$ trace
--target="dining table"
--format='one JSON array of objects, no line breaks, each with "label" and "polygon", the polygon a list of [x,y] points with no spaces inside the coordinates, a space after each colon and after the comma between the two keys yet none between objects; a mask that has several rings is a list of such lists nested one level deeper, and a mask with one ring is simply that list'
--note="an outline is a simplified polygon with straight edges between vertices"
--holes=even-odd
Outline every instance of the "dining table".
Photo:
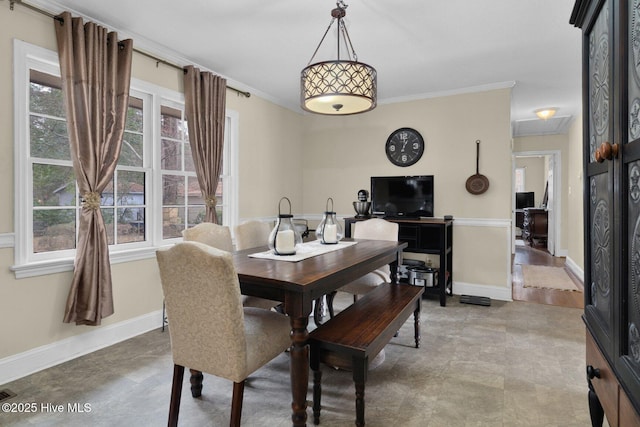
[{"label": "dining table", "polygon": [[342,286],[360,277],[385,265],[390,265],[392,283],[398,280],[398,266],[402,264],[402,253],[408,243],[395,241],[345,239],[336,246],[335,250],[296,261],[291,261],[275,257],[267,258],[254,257],[258,253],[268,253],[268,247],[249,249],[233,253],[233,260],[239,280],[242,294],[270,299],[282,302],[282,309],[289,318],[291,326],[290,373],[292,400],[292,426],[306,426],[307,414],[307,393],[309,378],[309,367],[308,324],[314,301],[337,290]]}]

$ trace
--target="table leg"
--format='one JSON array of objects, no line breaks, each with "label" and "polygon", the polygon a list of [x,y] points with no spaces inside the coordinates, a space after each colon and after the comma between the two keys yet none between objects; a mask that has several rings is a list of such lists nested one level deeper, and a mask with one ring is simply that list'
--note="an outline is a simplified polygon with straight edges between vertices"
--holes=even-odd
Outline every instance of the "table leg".
[{"label": "table leg", "polygon": [[292,345],[290,351],[290,372],[292,392],[292,418],[293,426],[297,427],[306,426],[307,412],[306,414],[307,400],[307,392],[309,377],[309,359],[308,332],[307,328],[308,322],[308,316],[303,317],[290,317],[292,330],[291,335]]},{"label": "table leg", "polygon": [[190,369],[191,377],[190,376],[191,389],[192,397],[196,398],[201,396],[201,392],[203,387],[203,375],[201,371]]},{"label": "table leg", "polygon": [[399,267],[402,263],[403,256],[402,255],[402,251],[399,251],[397,255],[397,259],[393,262],[389,264],[390,270],[390,275],[391,283],[399,283],[398,280],[399,278],[398,273]]}]

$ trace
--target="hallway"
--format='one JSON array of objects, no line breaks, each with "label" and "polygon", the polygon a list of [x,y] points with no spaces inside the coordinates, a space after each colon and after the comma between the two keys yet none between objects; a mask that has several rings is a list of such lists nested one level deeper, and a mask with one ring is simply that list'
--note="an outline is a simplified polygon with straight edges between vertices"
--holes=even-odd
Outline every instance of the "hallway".
[{"label": "hallway", "polygon": [[[522,265],[538,265],[564,267],[565,263],[565,258],[551,256],[546,250],[534,248],[525,244],[516,244],[516,249],[512,264],[513,284],[513,300],[573,308],[584,308],[584,293],[580,292],[533,288],[527,288],[523,287]],[[583,283],[569,270],[565,269],[575,284],[582,290],[584,289]]]}]

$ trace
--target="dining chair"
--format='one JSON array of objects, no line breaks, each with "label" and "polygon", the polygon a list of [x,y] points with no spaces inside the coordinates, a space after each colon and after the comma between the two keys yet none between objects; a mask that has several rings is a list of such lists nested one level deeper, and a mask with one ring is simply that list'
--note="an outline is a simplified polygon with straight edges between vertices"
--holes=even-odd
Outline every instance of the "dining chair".
[{"label": "dining chair", "polygon": [[230,253],[199,242],[182,242],[171,247],[158,250],[156,254],[168,314],[171,320],[169,330],[174,367],[168,425],[177,427],[185,366],[206,373],[233,381],[233,390],[230,426],[240,426],[245,381],[247,377],[290,347],[290,323],[287,317],[274,311],[242,306],[239,282]]},{"label": "dining chair", "polygon": [[267,246],[270,233],[271,233],[272,227],[268,222],[253,220],[238,225],[234,228],[235,246],[237,250],[241,250],[263,246]]},{"label": "dining chair", "polygon": [[[377,240],[398,241],[398,224],[379,218],[372,218],[367,220],[361,221],[354,223],[355,228],[352,235],[353,239],[368,239]],[[382,283],[390,282],[390,269],[388,264],[339,288],[337,291],[352,294],[355,302],[359,295],[363,295]],[[336,292],[327,296],[327,304],[330,316],[334,317],[333,302]]]},{"label": "dining chair", "polygon": [[[255,220],[251,220],[238,225],[234,228],[235,242],[235,246],[237,250],[242,250],[256,247],[267,246],[272,227],[269,223]],[[243,296],[245,299],[245,305],[249,305],[266,309],[276,308],[280,313],[284,312],[280,308],[282,302],[255,297]]]},{"label": "dining chair", "polygon": [[[233,243],[230,229],[228,226],[224,226],[208,222],[204,222],[182,231],[184,241],[194,241],[206,244],[213,247],[229,252],[234,252]],[[243,295],[242,300],[243,306],[270,309],[280,304],[279,302],[257,297]]]},{"label": "dining chair", "polygon": [[216,224],[209,222],[203,222],[182,231],[183,239],[186,241],[195,241],[209,245],[228,252],[233,252],[233,244],[231,234],[229,227]]}]

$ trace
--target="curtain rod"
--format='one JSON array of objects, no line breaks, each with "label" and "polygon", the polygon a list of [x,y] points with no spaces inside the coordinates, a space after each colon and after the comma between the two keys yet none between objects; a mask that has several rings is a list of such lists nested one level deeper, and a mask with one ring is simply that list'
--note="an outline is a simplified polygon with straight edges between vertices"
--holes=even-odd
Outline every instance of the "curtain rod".
[{"label": "curtain rod", "polygon": [[[54,15],[49,12],[27,3],[25,3],[21,0],[10,0],[10,10],[13,11],[16,3],[22,6],[56,20],[60,20],[60,18]],[[180,70],[184,71],[184,67],[178,65],[144,51],[134,48],[134,52],[138,53],[156,61],[156,66],[160,63],[174,68]],[[230,86],[225,86],[229,89],[235,92],[248,98],[252,95],[250,92],[241,90]]]}]

